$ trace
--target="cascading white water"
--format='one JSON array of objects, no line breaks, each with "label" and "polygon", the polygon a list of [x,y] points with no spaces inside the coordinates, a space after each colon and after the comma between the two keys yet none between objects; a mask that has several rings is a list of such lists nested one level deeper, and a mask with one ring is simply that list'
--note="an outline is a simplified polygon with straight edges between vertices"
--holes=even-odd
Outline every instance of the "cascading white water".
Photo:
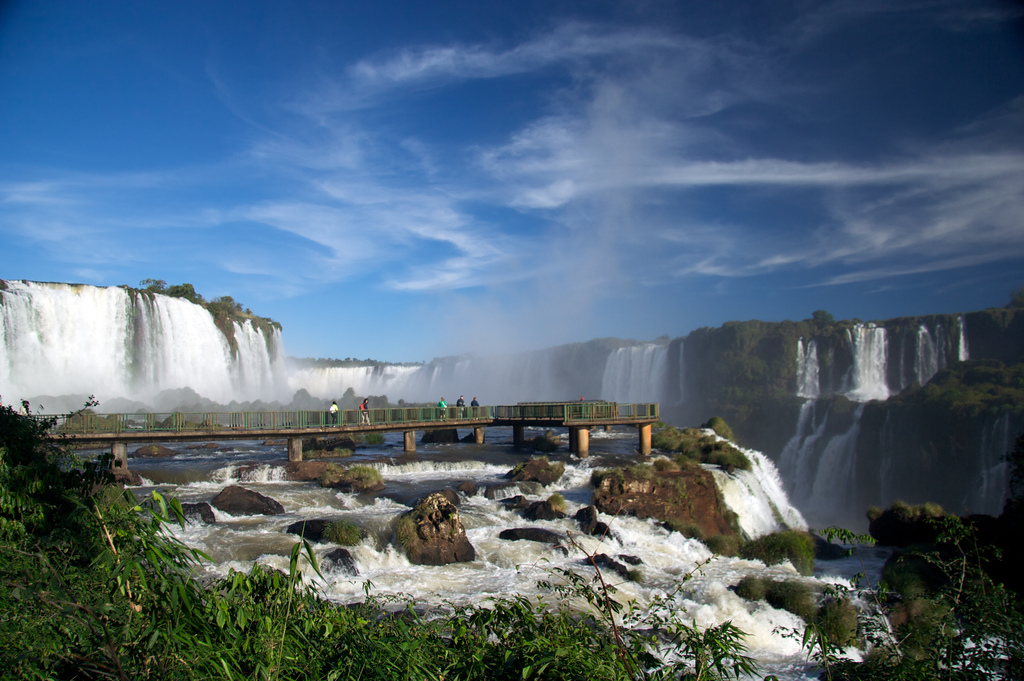
[{"label": "cascading white water", "polygon": [[805,398],[817,398],[820,392],[819,373],[819,367],[816,341],[810,339],[805,346],[804,338],[799,338],[797,346],[797,396]]},{"label": "cascading white water", "polygon": [[885,328],[870,324],[858,324],[847,331],[847,338],[853,357],[853,363],[846,378],[844,394],[851,400],[859,402],[888,399],[890,393],[886,381],[887,359],[887,341]]},{"label": "cascading white water", "polygon": [[914,365],[914,377],[918,385],[925,385],[939,370],[945,366],[945,355],[940,349],[939,343],[944,337],[942,326],[937,324],[934,336],[929,330],[926,324],[922,322],[918,327],[917,342]]},{"label": "cascading white water", "polygon": [[602,380],[601,398],[606,400],[629,403],[661,401],[663,391],[658,387],[665,383],[668,345],[647,344],[616,349],[608,356]]},{"label": "cascading white water", "polygon": [[967,361],[969,358],[969,352],[966,335],[966,325],[963,315],[958,318],[958,335],[959,341],[957,349],[957,357],[958,361]]},{"label": "cascading white water", "polygon": [[52,395],[95,394],[101,401],[114,398],[147,401],[162,390],[188,388],[219,402],[280,399],[283,395],[283,350],[279,332],[273,331],[270,338],[248,324],[234,324],[235,352],[206,309],[181,299],[129,291],[123,288],[10,281],[0,295],[3,326],[0,345],[0,393],[9,401]]}]

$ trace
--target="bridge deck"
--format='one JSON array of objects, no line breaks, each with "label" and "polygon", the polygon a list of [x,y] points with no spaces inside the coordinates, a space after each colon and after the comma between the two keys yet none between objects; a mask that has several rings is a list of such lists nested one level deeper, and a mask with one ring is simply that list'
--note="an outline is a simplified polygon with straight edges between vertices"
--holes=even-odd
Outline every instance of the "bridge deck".
[{"label": "bridge deck", "polygon": [[369,422],[363,422],[359,410],[340,410],[335,420],[327,411],[158,413],[116,414],[81,413],[51,417],[55,433],[66,435],[80,444],[122,442],[262,439],[280,437],[295,437],[349,433],[409,431],[442,428],[480,428],[498,426],[572,427],[611,425],[641,425],[653,423],[659,419],[658,403],[622,404],[611,402],[568,402],[564,403],[533,403],[504,406],[456,407],[410,407],[371,409],[367,414]]}]

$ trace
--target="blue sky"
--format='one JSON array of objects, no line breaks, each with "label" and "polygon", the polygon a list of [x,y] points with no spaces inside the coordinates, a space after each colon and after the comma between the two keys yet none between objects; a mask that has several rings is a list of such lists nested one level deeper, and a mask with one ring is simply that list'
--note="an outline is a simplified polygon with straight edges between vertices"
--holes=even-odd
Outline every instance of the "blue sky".
[{"label": "blue sky", "polygon": [[289,355],[416,361],[465,352],[500,353],[609,336],[647,340],[739,319],[803,319],[822,308],[839,318],[874,319],[1002,306],[1024,281],[1024,15],[1020,2],[848,1],[835,2],[529,1],[505,2],[80,2],[0,1],[0,278],[134,286],[147,277],[191,284],[208,299],[226,294],[282,324]]}]

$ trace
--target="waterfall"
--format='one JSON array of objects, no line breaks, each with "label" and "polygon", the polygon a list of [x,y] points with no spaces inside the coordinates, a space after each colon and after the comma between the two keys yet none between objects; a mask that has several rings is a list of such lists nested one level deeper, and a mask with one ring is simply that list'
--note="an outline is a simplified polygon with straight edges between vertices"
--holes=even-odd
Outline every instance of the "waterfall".
[{"label": "waterfall", "polygon": [[1013,446],[1009,414],[1004,414],[983,431],[978,464],[979,473],[965,496],[963,507],[971,512],[996,515],[1000,514],[1009,495],[1009,485],[1010,471],[1006,456]]},{"label": "waterfall", "polygon": [[[917,341],[917,349],[914,364],[914,378],[919,385],[923,385],[939,371],[939,354],[937,350],[935,340],[929,332],[928,328],[923,322],[918,326]],[[941,336],[941,325],[936,329],[936,335]]]},{"label": "waterfall", "polygon": [[820,392],[819,377],[819,367],[816,341],[811,340],[805,345],[804,338],[799,338],[797,346],[797,396],[807,398],[817,398]]},{"label": "waterfall", "polygon": [[[807,523],[796,507],[791,504],[784,490],[779,473],[774,464],[758,450],[740,449],[752,463],[751,471],[736,470],[729,474],[717,468],[712,469],[716,483],[727,506],[736,513],[740,527],[751,540],[784,529],[807,529]],[[714,431],[704,431],[710,434]]]},{"label": "waterfall", "polygon": [[969,354],[967,342],[965,321],[962,315],[958,317],[958,338],[957,357],[958,361],[967,361],[969,358]]},{"label": "waterfall", "polygon": [[668,345],[649,344],[620,348],[611,353],[607,360],[602,380],[601,398],[610,401],[630,403],[661,401],[663,391],[659,388],[664,383],[666,372]]},{"label": "waterfall", "polygon": [[249,324],[234,323],[235,351],[206,309],[185,300],[119,288],[12,281],[0,293],[0,342],[0,393],[8,402],[45,395],[96,395],[102,402],[116,397],[146,402],[163,390],[190,388],[204,397],[221,402],[280,399],[283,395],[283,350],[279,332],[273,331],[269,337]]},{"label": "waterfall", "polygon": [[853,497],[854,471],[856,460],[856,443],[860,428],[860,419],[865,405],[859,405],[853,418],[853,424],[846,433],[831,438],[822,450],[815,467],[816,471],[809,495],[805,500],[804,508],[818,520],[829,523],[843,523],[846,519],[844,513],[851,507],[851,501]]},{"label": "waterfall", "polygon": [[887,360],[887,341],[885,328],[870,324],[858,324],[847,331],[847,338],[853,357],[853,363],[846,377],[844,394],[850,399],[857,402],[889,399],[889,390],[886,382]]}]

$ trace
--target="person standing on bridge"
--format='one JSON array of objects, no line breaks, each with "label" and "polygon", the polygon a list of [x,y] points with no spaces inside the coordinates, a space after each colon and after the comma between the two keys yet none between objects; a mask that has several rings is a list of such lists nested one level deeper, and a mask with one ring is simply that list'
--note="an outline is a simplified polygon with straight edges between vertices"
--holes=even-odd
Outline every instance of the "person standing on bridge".
[{"label": "person standing on bridge", "polygon": [[456,406],[458,407],[457,416],[460,418],[465,416],[465,402],[464,397],[460,395],[457,401]]},{"label": "person standing on bridge", "polygon": [[363,402],[359,406],[361,421],[362,424],[370,425],[368,398],[364,398]]},{"label": "person standing on bridge", "polygon": [[442,421],[446,420],[446,414],[447,404],[444,398],[442,396],[437,405],[440,410],[440,420]]},{"label": "person standing on bridge", "polygon": [[472,416],[475,417],[479,416],[478,411],[479,403],[476,396],[474,396],[471,402],[472,412]]},{"label": "person standing on bridge", "polygon": [[337,425],[339,408],[336,401],[332,401],[332,406],[329,408],[330,422]]}]

